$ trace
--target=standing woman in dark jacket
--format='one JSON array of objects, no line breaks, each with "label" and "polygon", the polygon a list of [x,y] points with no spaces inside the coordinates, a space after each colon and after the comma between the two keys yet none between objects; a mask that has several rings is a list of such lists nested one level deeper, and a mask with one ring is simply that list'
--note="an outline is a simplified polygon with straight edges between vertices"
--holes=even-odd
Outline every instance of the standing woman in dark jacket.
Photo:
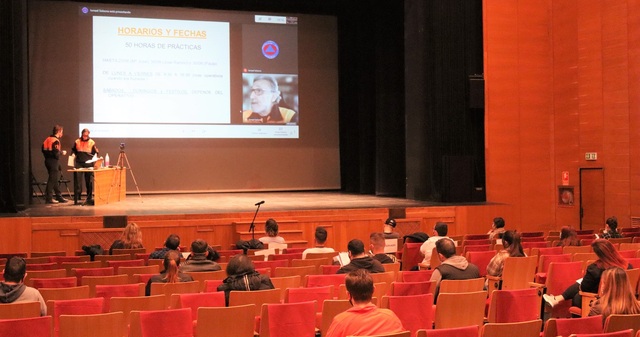
[{"label": "standing woman in dark jacket", "polygon": [[255,271],[254,265],[252,261],[247,255],[240,254],[232,257],[227,266],[226,270],[228,277],[224,280],[222,284],[218,286],[217,291],[225,291],[225,297],[226,305],[229,306],[229,295],[230,291],[248,291],[273,289],[275,288],[268,275],[262,275]]},{"label": "standing woman in dark jacket", "polygon": [[593,250],[598,258],[596,261],[588,266],[586,272],[581,281],[575,283],[567,288],[562,295],[556,295],[544,294],[543,299],[552,307],[558,303],[565,300],[572,300],[573,306],[581,307],[582,303],[582,299],[579,293],[581,291],[585,292],[598,293],[601,276],[604,270],[614,267],[618,267],[624,269],[629,269],[633,268],[619,253],[611,243],[605,239],[597,239],[591,245]]}]

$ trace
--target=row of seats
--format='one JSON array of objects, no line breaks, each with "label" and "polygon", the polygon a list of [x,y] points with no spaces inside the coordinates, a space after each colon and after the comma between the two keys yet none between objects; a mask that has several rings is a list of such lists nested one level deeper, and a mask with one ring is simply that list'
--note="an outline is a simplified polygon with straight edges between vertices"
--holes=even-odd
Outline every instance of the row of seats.
[{"label": "row of seats", "polygon": [[[492,294],[488,318],[489,324],[484,324],[484,319],[486,292],[442,293],[434,310],[423,303],[431,303],[433,294],[402,296],[382,296],[381,306],[393,310],[403,322],[404,327],[414,334],[424,328],[426,336],[431,336],[431,330],[435,322],[435,332],[442,332],[446,329],[475,326],[476,337],[480,326],[481,336],[537,336],[543,324],[539,317],[540,295],[535,288],[516,291],[497,291]],[[259,331],[261,336],[282,336],[274,333],[267,315],[272,315],[272,310],[286,310],[287,306],[280,306],[279,289],[249,292],[231,292],[229,308],[249,308],[242,316],[224,316],[224,293],[201,293],[172,295],[172,304],[168,309],[163,295],[144,297],[114,297],[110,299],[109,311],[124,314],[120,323],[124,331],[129,331],[129,336],[138,336],[137,330],[139,320],[137,311],[153,311],[159,317],[166,313],[170,325],[155,323],[156,328],[162,325],[162,332],[177,329],[185,330],[185,336],[191,336],[189,328],[193,328],[197,336],[228,336],[217,334],[225,322],[233,321],[232,333],[239,337],[238,329],[244,329],[252,334],[254,330]],[[290,326],[313,326],[309,333],[318,329],[325,331],[333,316],[351,307],[347,300],[308,300],[315,297],[314,292],[304,292],[302,296],[289,298],[288,304],[299,303],[305,307],[295,307],[296,316],[288,313],[275,320]],[[545,326],[543,336],[567,336],[572,333],[610,332],[630,328],[636,331],[640,328],[640,315],[611,315],[607,320],[603,329],[601,315],[585,319],[550,319]],[[79,322],[84,319],[91,321],[105,312],[104,297],[79,300],[48,301],[55,336],[102,336],[97,334],[89,334],[89,330],[83,330],[79,335],[63,334],[64,315],[82,315],[86,317],[76,317],[73,325],[82,326]],[[39,306],[35,303],[8,304],[13,314],[28,311],[17,307],[30,305],[33,317],[39,315]],[[219,313],[203,320],[203,313],[215,307]],[[95,329],[104,325],[94,322],[87,325]],[[170,310],[183,309],[182,315]],[[106,319],[110,326],[118,324]],[[206,330],[199,322],[209,325]],[[493,334],[497,330],[507,334]],[[295,336],[312,335],[300,333]],[[112,336],[123,335],[116,332]],[[297,316],[298,322],[291,319]]]}]

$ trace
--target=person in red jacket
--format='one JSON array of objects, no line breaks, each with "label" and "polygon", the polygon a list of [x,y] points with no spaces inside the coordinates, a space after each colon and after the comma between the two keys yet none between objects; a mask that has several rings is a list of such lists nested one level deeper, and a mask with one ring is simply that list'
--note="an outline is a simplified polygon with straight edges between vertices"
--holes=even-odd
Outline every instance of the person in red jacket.
[{"label": "person in red jacket", "polygon": [[[62,197],[59,187],[59,182],[61,175],[59,161],[60,154],[66,155],[66,151],[61,150],[60,138],[63,136],[63,127],[59,125],[55,125],[53,128],[52,134],[44,140],[42,147],[42,152],[45,159],[45,163],[48,173],[48,177],[45,195],[45,201],[47,204],[64,203],[68,201]],[[55,200],[53,194],[55,191]]]},{"label": "person in red jacket", "polygon": [[371,302],[374,289],[373,280],[369,272],[363,269],[359,269],[348,274],[345,278],[345,283],[349,300],[353,307],[342,313],[335,316],[326,334],[326,337],[368,336],[399,332],[405,331],[399,318],[391,310],[379,308]]}]

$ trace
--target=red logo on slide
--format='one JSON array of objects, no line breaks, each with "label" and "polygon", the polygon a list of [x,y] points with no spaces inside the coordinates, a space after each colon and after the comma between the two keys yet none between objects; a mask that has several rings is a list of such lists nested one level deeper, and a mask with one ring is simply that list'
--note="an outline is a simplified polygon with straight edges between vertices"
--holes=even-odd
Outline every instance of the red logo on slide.
[{"label": "red logo on slide", "polygon": [[269,59],[273,59],[277,57],[279,53],[279,47],[277,43],[273,41],[269,40],[265,42],[264,42],[262,46],[262,53],[265,57]]}]

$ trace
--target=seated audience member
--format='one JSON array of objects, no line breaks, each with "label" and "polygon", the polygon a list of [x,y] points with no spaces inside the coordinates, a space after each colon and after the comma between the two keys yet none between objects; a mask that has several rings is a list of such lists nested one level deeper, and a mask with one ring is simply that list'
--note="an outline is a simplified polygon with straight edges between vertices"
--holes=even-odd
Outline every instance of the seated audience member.
[{"label": "seated audience member", "polygon": [[507,230],[509,231],[505,231],[502,237],[502,241],[504,248],[495,255],[491,260],[487,266],[486,270],[488,275],[500,277],[503,271],[504,263],[507,257],[524,257],[525,255],[521,243],[521,238],[520,234],[512,230]]},{"label": "seated audience member", "polygon": [[605,239],[597,239],[590,245],[598,258],[595,262],[587,266],[586,272],[580,283],[576,282],[570,286],[560,295],[544,294],[543,298],[548,305],[552,307],[558,303],[565,300],[572,300],[572,305],[579,307],[582,305],[582,299],[579,293],[581,291],[585,292],[598,293],[602,273],[609,268],[616,267],[629,269],[633,268],[619,253],[615,248],[612,243]]},{"label": "seated audience member", "polygon": [[145,292],[146,296],[150,296],[151,290],[151,283],[159,282],[164,283],[169,283],[186,282],[193,281],[193,279],[190,275],[180,272],[179,268],[181,255],[178,251],[173,250],[165,254],[163,263],[164,269],[159,275],[155,275],[150,278],[146,285]]},{"label": "seated audience member", "polygon": [[370,234],[370,255],[376,260],[383,264],[390,263],[395,263],[397,258],[393,255],[384,253],[385,243],[385,239],[383,234],[378,232]]},{"label": "seated audience member", "polygon": [[109,250],[109,254],[112,254],[113,249],[128,249],[143,248],[142,241],[142,233],[140,227],[135,223],[131,223],[126,226],[118,240],[114,241]]},{"label": "seated audience member", "polygon": [[360,239],[354,239],[348,242],[348,252],[350,263],[341,267],[337,272],[337,274],[344,274],[360,269],[364,269],[372,273],[380,273],[385,272],[385,270],[381,263],[365,253],[364,244]]},{"label": "seated audience member", "polygon": [[271,218],[266,221],[265,226],[265,233],[268,235],[258,239],[264,244],[275,243],[285,243],[285,239],[278,235],[278,223],[273,219]]},{"label": "seated audience member", "polygon": [[576,230],[568,226],[565,226],[561,228],[560,237],[560,239],[557,245],[558,246],[580,246],[580,240],[577,234]]},{"label": "seated audience member", "polygon": [[40,306],[40,312],[41,316],[45,316],[47,313],[47,308],[44,300],[39,291],[34,288],[26,286],[23,282],[26,275],[26,263],[24,259],[20,257],[14,256],[8,260],[4,269],[4,281],[0,282],[0,305],[3,303],[30,302],[39,302]]},{"label": "seated audience member", "polygon": [[454,242],[448,238],[444,238],[436,241],[436,250],[439,256],[441,263],[438,267],[436,267],[430,279],[436,281],[436,289],[435,298],[437,298],[440,282],[443,280],[460,280],[471,279],[480,277],[479,270],[477,266],[467,261],[465,257],[456,255],[456,248]]},{"label": "seated audience member", "polygon": [[322,227],[316,227],[315,232],[315,239],[314,237],[315,246],[312,248],[308,248],[303,251],[302,255],[302,259],[305,259],[308,253],[329,253],[334,252],[334,249],[329,247],[325,247],[325,243],[328,235],[326,230]]},{"label": "seated audience member", "polygon": [[618,225],[617,218],[615,217],[610,217],[606,220],[605,224],[605,228],[602,231],[600,237],[601,238],[607,239],[614,238],[622,238],[623,236],[617,230]]},{"label": "seated audience member", "polygon": [[501,239],[503,234],[505,231],[505,220],[501,217],[497,217],[493,219],[491,230],[486,234],[489,234],[489,238],[490,240],[497,239]]},{"label": "seated audience member", "polygon": [[221,270],[221,266],[217,263],[208,259],[207,256],[209,255],[208,246],[207,242],[201,239],[197,239],[191,243],[191,253],[187,259],[185,263],[180,266],[180,271],[185,272],[195,272],[216,271]]},{"label": "seated audience member", "polygon": [[325,335],[327,337],[366,336],[370,336],[404,331],[402,324],[398,317],[390,309],[382,309],[371,303],[374,287],[373,279],[367,270],[360,269],[350,272],[345,278],[345,282],[348,298],[352,305],[349,309],[335,316]]},{"label": "seated audience member", "polygon": [[400,235],[398,233],[394,232],[394,230],[397,224],[396,225],[396,220],[392,218],[388,218],[385,222],[383,229],[383,234],[385,239],[399,239]]},{"label": "seated audience member", "polygon": [[255,271],[254,265],[252,261],[247,255],[240,254],[232,257],[228,264],[226,269],[228,277],[224,280],[222,284],[218,286],[217,290],[226,292],[225,293],[226,304],[228,305],[230,291],[248,291],[273,289],[275,288],[268,275],[262,275]]},{"label": "seated audience member", "polygon": [[444,238],[451,239],[447,236],[448,230],[448,225],[443,222],[437,222],[435,225],[433,230],[434,236],[429,237],[420,247],[420,251],[424,257],[422,264],[427,265],[425,266],[430,266],[430,262],[432,253],[437,241]]},{"label": "seated audience member", "polygon": [[165,242],[164,246],[161,250],[157,250],[151,253],[149,257],[149,259],[163,259],[167,252],[171,250],[175,250],[179,251],[180,242],[180,238],[178,235],[174,234],[170,234],[167,238]]},{"label": "seated audience member", "polygon": [[602,274],[601,279],[601,285],[599,291],[599,298],[590,309],[589,316],[602,315],[603,325],[607,317],[612,314],[640,314],[640,303],[635,297],[635,289],[632,289],[626,273],[624,269],[617,267],[607,268]]}]

